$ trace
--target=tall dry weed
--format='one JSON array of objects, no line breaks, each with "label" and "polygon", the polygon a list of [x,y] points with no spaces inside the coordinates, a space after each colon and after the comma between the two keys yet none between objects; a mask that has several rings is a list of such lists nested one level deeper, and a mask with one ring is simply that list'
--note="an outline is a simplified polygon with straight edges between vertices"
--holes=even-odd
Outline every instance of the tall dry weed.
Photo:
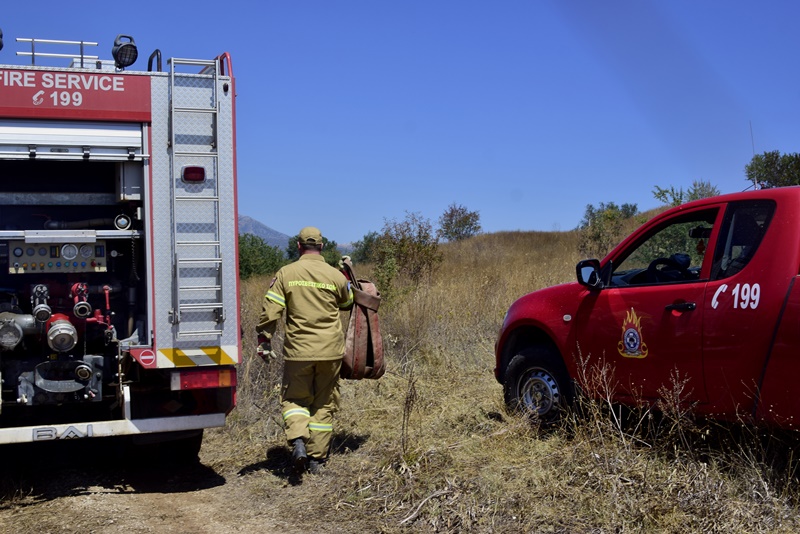
[{"label": "tall dry weed", "polygon": [[[482,235],[442,247],[443,264],[426,284],[403,286],[399,297],[380,310],[388,372],[379,380],[344,381],[331,460],[323,484],[314,485],[307,511],[374,532],[674,532],[800,532],[793,442],[765,443],[763,436],[740,436],[720,426],[701,426],[686,413],[680,376],[675,377],[659,418],[648,404],[623,413],[611,400],[614,373],[600,364],[584,376],[599,388],[591,398],[585,395],[561,427],[544,431],[504,408],[502,389],[493,376],[493,344],[507,307],[524,293],[573,279],[578,253],[576,232],[509,232]],[[280,361],[267,365],[253,357],[255,346],[254,326],[269,279],[245,281],[242,296],[245,359],[239,369],[239,405],[227,432],[230,438],[246,444],[241,454],[285,446],[278,419],[277,390],[280,379]],[[370,265],[355,265],[357,275],[372,278]]]}]

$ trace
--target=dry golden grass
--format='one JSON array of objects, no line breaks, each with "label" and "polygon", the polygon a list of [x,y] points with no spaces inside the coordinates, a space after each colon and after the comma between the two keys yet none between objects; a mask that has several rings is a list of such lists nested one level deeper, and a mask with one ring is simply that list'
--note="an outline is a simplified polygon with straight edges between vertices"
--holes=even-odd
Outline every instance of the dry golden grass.
[{"label": "dry golden grass", "polygon": [[[526,292],[573,279],[578,246],[575,232],[487,234],[443,247],[444,264],[427,284],[407,290],[380,314],[389,370],[381,380],[347,381],[342,384],[342,409],[336,423],[335,449],[323,477],[303,480],[306,498],[295,512],[309,518],[322,517],[331,525],[347,525],[371,532],[690,532],[800,532],[796,484],[790,453],[794,444],[767,443],[754,433],[713,426],[694,425],[688,420],[658,421],[647,411],[627,415],[632,425],[617,423],[606,403],[585,401],[581,415],[573,415],[559,428],[542,432],[525,419],[505,411],[502,389],[492,376],[494,339],[508,305]],[[242,291],[245,360],[240,367],[239,403],[225,432],[211,438],[234,441],[241,456],[284,445],[278,417],[279,361],[268,367],[253,357],[255,341],[253,330],[268,279],[244,281]],[[355,266],[360,277],[370,278],[369,266]],[[275,488],[263,487],[265,497]]]}]

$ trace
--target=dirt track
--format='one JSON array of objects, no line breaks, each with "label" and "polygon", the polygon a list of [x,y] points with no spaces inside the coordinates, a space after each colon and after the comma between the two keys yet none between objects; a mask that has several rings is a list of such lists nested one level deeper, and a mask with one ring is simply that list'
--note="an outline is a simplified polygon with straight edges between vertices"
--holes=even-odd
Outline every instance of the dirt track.
[{"label": "dirt track", "polygon": [[84,533],[152,533],[299,532],[343,532],[351,530],[343,525],[332,526],[329,522],[297,514],[298,506],[325,482],[325,475],[298,480],[288,472],[285,451],[276,446],[265,456],[231,462],[224,452],[230,445],[218,431],[206,435],[198,464],[183,466],[168,465],[127,466],[106,451],[79,449],[73,442],[62,448],[48,447],[10,466],[8,453],[4,454],[3,499],[0,503],[0,532],[43,533],[79,532]]}]

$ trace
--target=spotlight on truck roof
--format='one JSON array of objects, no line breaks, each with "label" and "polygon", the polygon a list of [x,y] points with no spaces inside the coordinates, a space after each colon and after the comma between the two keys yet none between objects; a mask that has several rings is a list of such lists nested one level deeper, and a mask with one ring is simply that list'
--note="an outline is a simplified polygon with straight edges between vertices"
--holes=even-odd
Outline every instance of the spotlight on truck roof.
[{"label": "spotlight on truck roof", "polygon": [[[116,68],[123,69],[133,64],[136,60],[138,56],[138,50],[132,37],[125,35],[118,35],[115,40],[112,50],[112,54]],[[123,39],[127,39],[127,41],[123,41]]]}]

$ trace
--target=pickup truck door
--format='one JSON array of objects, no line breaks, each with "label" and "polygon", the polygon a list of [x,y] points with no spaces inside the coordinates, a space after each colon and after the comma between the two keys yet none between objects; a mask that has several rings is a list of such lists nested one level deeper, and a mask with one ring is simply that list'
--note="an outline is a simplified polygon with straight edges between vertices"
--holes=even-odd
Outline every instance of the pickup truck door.
[{"label": "pickup truck door", "polygon": [[613,372],[614,395],[622,400],[650,400],[662,397],[664,389],[679,393],[681,402],[704,402],[707,398],[703,374],[703,330],[706,293],[711,262],[706,252],[720,211],[719,205],[685,212],[642,228],[628,240],[629,246],[615,252],[612,258],[606,260],[604,268],[612,271],[603,289],[587,291],[577,313],[576,350],[590,366],[601,363]]},{"label": "pickup truck door", "polygon": [[651,286],[636,288],[613,288],[589,295],[583,302],[578,315],[578,341],[582,354],[589,357],[590,363],[600,361],[613,369],[614,383],[617,394],[642,400],[660,398],[659,389],[673,387],[672,382],[679,383],[688,379],[684,392],[686,400],[701,401],[706,399],[702,370],[702,330],[705,281],[671,286]]},{"label": "pickup truck door", "polygon": [[784,246],[777,232],[769,232],[776,208],[774,200],[752,200],[729,203],[721,224],[710,275],[710,280],[705,303],[704,353],[706,380],[710,404],[709,409],[720,416],[751,416],[775,331],[775,327],[791,281],[797,271],[783,261],[779,253]]}]

